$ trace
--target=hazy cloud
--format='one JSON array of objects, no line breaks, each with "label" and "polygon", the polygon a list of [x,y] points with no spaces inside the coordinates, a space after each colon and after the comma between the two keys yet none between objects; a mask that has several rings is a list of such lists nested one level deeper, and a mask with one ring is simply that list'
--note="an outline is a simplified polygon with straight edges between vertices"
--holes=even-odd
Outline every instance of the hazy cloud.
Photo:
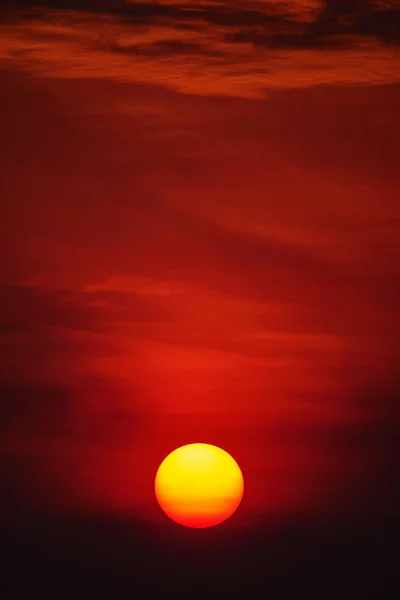
[{"label": "hazy cloud", "polygon": [[[0,225],[3,245],[1,372],[5,402],[2,416],[9,425],[9,465],[34,474],[42,473],[51,492],[96,506],[116,507],[149,504],[154,468],[168,446],[206,435],[241,451],[252,482],[260,491],[249,496],[252,515],[272,507],[313,507],[324,494],[342,494],[393,464],[387,457],[394,449],[389,421],[395,421],[398,387],[389,367],[398,363],[399,248],[398,149],[400,61],[387,29],[377,31],[395,5],[367,5],[376,17],[368,30],[360,5],[304,3],[174,3],[66,6],[8,12],[1,26],[1,104],[4,128],[0,141],[4,171],[1,186],[5,201]],[[140,493],[127,485],[127,471],[140,483]],[[143,413],[151,415],[152,431],[149,437]]]},{"label": "hazy cloud", "polygon": [[183,92],[209,95],[218,94],[253,97],[263,97],[267,89],[304,87],[328,83],[379,84],[399,81],[399,60],[392,45],[398,41],[400,11],[394,3],[328,3],[314,6],[310,19],[303,19],[308,7],[302,4],[297,12],[290,6],[272,2],[247,4],[234,2],[196,3],[136,3],[93,6],[89,3],[82,11],[73,5],[48,4],[43,9],[6,13],[7,18],[2,26],[2,42],[0,46],[0,59],[3,63],[47,77],[80,78],[102,78],[120,81],[161,84]]}]

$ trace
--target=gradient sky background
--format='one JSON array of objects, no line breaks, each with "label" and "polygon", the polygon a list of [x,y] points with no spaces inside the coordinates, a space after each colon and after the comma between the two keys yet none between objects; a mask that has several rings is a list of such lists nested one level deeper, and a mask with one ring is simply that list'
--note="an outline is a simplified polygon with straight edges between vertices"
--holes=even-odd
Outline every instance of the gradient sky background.
[{"label": "gradient sky background", "polygon": [[1,1],[0,35],[1,271],[1,344],[0,348],[2,503],[6,515],[15,508],[85,515],[110,514],[161,527],[165,519],[154,499],[153,482],[158,463],[175,447],[198,440],[219,445],[232,453],[243,469],[246,488],[242,507],[226,530],[262,529],[285,518],[383,516],[399,518],[398,455],[400,215],[399,191],[400,119],[400,2],[297,0],[291,2],[228,0],[134,2]]}]

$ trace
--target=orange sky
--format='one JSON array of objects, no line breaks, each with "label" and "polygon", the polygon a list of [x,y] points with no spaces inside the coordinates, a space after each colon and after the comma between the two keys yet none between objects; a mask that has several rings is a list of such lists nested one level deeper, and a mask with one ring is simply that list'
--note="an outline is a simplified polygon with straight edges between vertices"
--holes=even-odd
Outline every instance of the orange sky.
[{"label": "orange sky", "polygon": [[181,444],[202,441],[226,447],[243,468],[246,492],[238,523],[249,523],[282,513],[324,510],[355,510],[373,494],[381,472],[392,473],[393,436],[398,388],[399,218],[400,70],[396,24],[400,18],[396,2],[345,5],[331,2],[291,2],[286,10],[275,2],[195,2],[117,3],[66,10],[54,2],[37,11],[5,9],[0,31],[1,194],[5,201],[0,225],[3,257],[1,275],[2,300],[1,381],[4,404],[3,453],[8,462],[10,497],[22,499],[28,489],[30,501],[83,510],[131,511],[146,520],[160,519],[152,488],[156,468],[167,453]]}]

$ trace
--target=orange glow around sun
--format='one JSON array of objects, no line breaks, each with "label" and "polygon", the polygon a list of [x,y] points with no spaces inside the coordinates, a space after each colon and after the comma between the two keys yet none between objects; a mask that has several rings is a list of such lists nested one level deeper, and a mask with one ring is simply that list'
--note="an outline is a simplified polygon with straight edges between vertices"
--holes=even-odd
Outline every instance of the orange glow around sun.
[{"label": "orange glow around sun", "polygon": [[244,486],[242,473],[236,461],[225,451],[215,446],[201,443],[196,443],[183,446],[170,453],[161,464],[157,472],[155,480],[155,494],[161,508],[172,520],[183,525],[194,528],[204,528],[216,525],[224,521],[234,513],[240,504],[243,494]]}]

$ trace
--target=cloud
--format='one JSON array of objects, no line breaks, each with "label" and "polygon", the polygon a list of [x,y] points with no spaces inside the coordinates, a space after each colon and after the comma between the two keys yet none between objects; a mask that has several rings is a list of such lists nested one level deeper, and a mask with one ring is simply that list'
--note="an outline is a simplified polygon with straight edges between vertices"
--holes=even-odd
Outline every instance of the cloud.
[{"label": "cloud", "polygon": [[275,22],[276,26],[272,29],[261,19],[256,20],[252,27],[247,23],[237,31],[227,34],[229,41],[241,43],[251,43],[258,47],[305,49],[325,50],[351,48],[361,43],[363,39],[370,40],[378,40],[382,43],[391,44],[396,44],[400,42],[400,10],[396,2],[376,2],[372,0],[353,0],[347,1],[323,0],[313,19],[306,22],[284,14],[277,15]]},{"label": "cloud", "polygon": [[311,20],[304,20],[304,10],[294,12],[274,3],[253,3],[249,6],[239,3],[190,4],[167,2],[163,3],[132,3],[115,7],[105,5],[92,9],[89,5],[82,11],[72,6],[63,10],[55,4],[42,10],[17,13],[3,23],[0,59],[4,65],[32,72],[43,77],[61,78],[100,78],[121,81],[163,85],[184,93],[207,95],[229,95],[256,98],[263,98],[267,90],[305,87],[331,83],[362,84],[379,84],[399,82],[399,59],[391,46],[398,41],[397,34],[400,11],[393,5],[383,5],[370,2],[363,11],[360,4],[354,2],[349,12],[346,3],[333,7],[329,3],[315,12]]},{"label": "cloud", "polygon": [[137,294],[141,296],[167,296],[180,293],[186,291],[186,285],[178,282],[170,281],[163,281],[158,278],[144,277],[122,276],[120,277],[114,277],[98,283],[88,284],[83,287],[85,292],[119,292],[131,294]]},{"label": "cloud", "polygon": [[[68,6],[9,13],[1,29],[0,44],[4,68],[1,82],[5,135],[1,137],[6,213],[0,225],[4,245],[0,310],[2,319],[0,388],[8,469],[19,497],[43,481],[43,495],[82,496],[90,506],[129,507],[148,502],[146,480],[167,446],[205,435],[238,444],[262,489],[249,500],[261,514],[267,507],[297,504],[295,488],[309,496],[327,493],[325,472],[344,495],[343,476],[359,483],[356,473],[377,459],[373,476],[394,464],[386,456],[395,450],[389,421],[395,422],[398,388],[387,367],[398,364],[399,230],[397,191],[399,85],[373,86],[400,81],[398,58],[386,32],[380,40],[364,27],[358,4],[348,13],[345,4],[321,11],[320,3],[289,4],[248,2],[172,3]],[[20,494],[13,472],[24,473],[26,487]],[[381,10],[388,18],[389,4]],[[380,435],[384,447],[379,458]]]},{"label": "cloud", "polygon": [[[146,420],[143,416],[147,399],[141,390],[136,370],[131,363],[129,388],[124,387],[116,379],[99,372],[94,366],[96,360],[110,354],[112,343],[104,333],[104,322],[110,307],[99,306],[87,299],[87,294],[71,289],[53,289],[47,286],[9,285],[3,284],[0,289],[1,336],[0,341],[1,368],[0,373],[0,459],[4,467],[0,492],[0,503],[2,507],[22,505],[26,508],[38,505],[63,507],[84,506],[92,487],[102,476],[105,460],[110,460],[125,447],[129,453],[139,432],[146,428]],[[119,484],[123,490],[124,481],[120,479]]]},{"label": "cloud", "polygon": [[6,335],[9,331],[16,332],[26,331],[31,327],[42,331],[46,328],[56,328],[80,331],[93,331],[97,329],[98,322],[92,308],[82,303],[82,299],[72,290],[59,290],[47,289],[42,286],[6,285],[1,287],[1,312],[0,331]]},{"label": "cloud", "polygon": [[[143,397],[132,387],[127,391],[104,378],[88,380],[78,385],[53,385],[28,382],[0,383],[1,402],[0,407],[0,459],[3,465],[2,480],[0,488],[0,503],[2,507],[23,507],[48,506],[59,509],[78,508],[108,504],[106,498],[111,495],[108,506],[120,506],[125,492],[132,507],[135,501],[131,482],[127,483],[127,475],[121,467],[129,462],[129,472],[140,469],[136,441],[148,428],[147,419],[143,411]],[[97,495],[92,490],[99,486],[102,491]]]},{"label": "cloud", "polygon": [[72,290],[55,290],[41,286],[10,285],[2,284],[1,289],[1,329],[0,351],[3,358],[0,373],[0,380],[4,382],[42,382],[57,383],[71,381],[80,376],[84,376],[83,356],[90,355],[96,345],[95,336],[102,331],[100,307],[91,306]]}]

